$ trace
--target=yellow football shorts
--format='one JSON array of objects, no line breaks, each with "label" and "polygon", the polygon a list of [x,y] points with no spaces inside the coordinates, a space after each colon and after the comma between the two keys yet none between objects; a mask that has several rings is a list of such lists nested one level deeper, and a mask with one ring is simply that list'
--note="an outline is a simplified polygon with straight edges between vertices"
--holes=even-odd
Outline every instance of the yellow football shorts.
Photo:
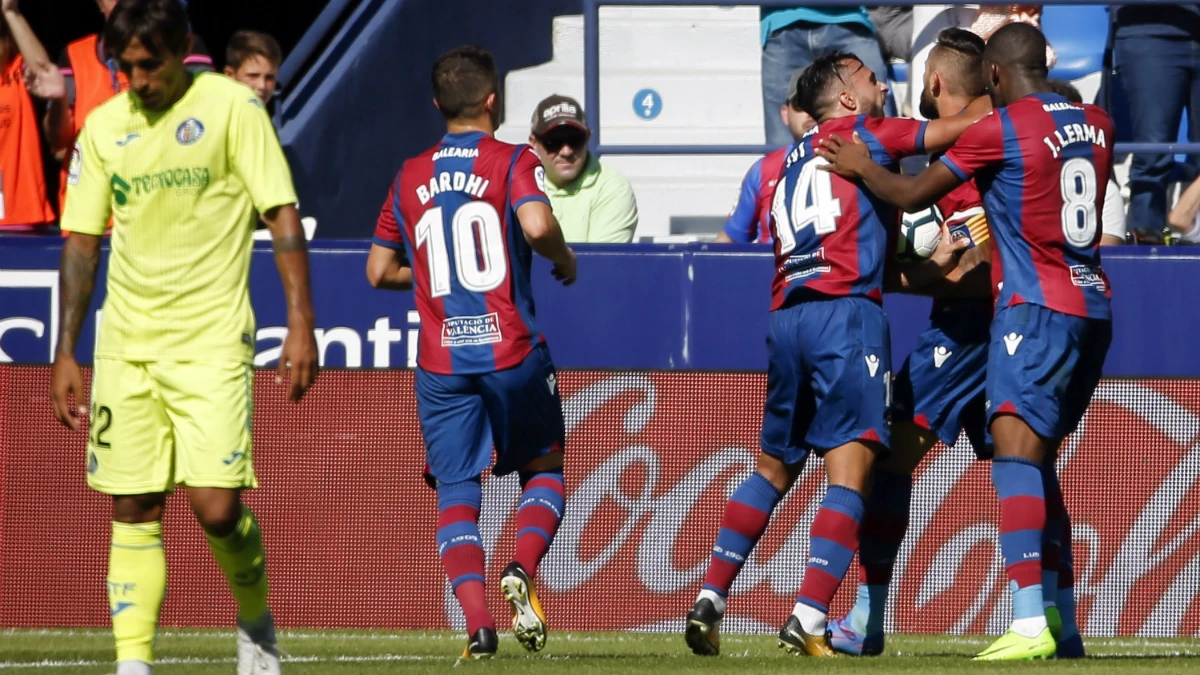
[{"label": "yellow football shorts", "polygon": [[100,492],[115,495],[169,492],[178,484],[196,487],[238,488],[258,487],[252,464],[251,424],[253,405],[251,365],[237,362],[135,362],[97,358],[94,364],[87,459],[88,486]]}]

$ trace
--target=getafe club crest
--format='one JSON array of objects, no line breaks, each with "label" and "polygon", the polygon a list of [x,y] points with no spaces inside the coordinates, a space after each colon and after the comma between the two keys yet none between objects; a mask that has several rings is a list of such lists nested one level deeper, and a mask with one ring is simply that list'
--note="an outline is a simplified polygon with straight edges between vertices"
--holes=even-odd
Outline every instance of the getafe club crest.
[{"label": "getafe club crest", "polygon": [[189,145],[193,144],[202,138],[206,127],[198,120],[194,118],[187,118],[178,128],[176,134],[177,141],[182,145]]}]

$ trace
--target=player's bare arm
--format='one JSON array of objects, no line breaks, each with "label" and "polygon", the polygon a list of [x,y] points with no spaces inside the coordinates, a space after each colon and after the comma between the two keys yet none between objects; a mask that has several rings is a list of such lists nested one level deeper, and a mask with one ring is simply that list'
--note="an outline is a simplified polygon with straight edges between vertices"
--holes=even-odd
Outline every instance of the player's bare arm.
[{"label": "player's bare arm", "polygon": [[314,334],[315,320],[312,304],[307,247],[297,208],[290,204],[273,208],[262,214],[272,234],[275,259],[283,285],[288,311],[288,331],[280,358],[276,380],[280,384],[290,368],[291,373],[288,399],[297,403],[315,380],[318,368],[318,352]]},{"label": "player's bare arm", "polygon": [[958,114],[931,120],[926,127],[924,138],[924,147],[928,153],[937,153],[947,151],[971,125],[991,112],[993,108],[990,98],[986,96],[980,96]]},{"label": "player's bare arm", "polygon": [[551,261],[554,265],[553,273],[556,280],[563,282],[563,286],[569,286],[576,281],[576,255],[566,243],[559,225],[552,212],[550,205],[543,202],[532,201],[521,205],[517,210],[517,217],[526,239],[535,252]]},{"label": "player's bare arm", "polygon": [[855,133],[853,143],[834,134],[824,141],[817,154],[829,163],[818,168],[829,171],[848,179],[861,179],[864,185],[879,197],[907,212],[914,212],[930,207],[960,184],[962,180],[941,162],[934,162],[917,176],[910,176],[893,173],[872,160],[867,147]]},{"label": "player's bare arm", "polygon": [[412,274],[412,269],[399,251],[373,243],[368,255],[367,268],[367,277],[372,286],[379,289],[405,291],[411,289],[413,281]]},{"label": "player's bare arm", "polygon": [[52,371],[51,396],[54,415],[60,422],[75,432],[80,428],[79,412],[72,406],[71,399],[77,405],[83,402],[83,388],[80,368],[74,357],[76,345],[92,298],[100,256],[101,237],[73,232],[65,240],[59,269],[60,303],[59,332],[55,357]]},{"label": "player's bare arm", "polygon": [[933,280],[916,293],[946,299],[986,299],[992,296],[990,261],[991,242],[965,250],[958,260],[958,264],[944,277]]}]

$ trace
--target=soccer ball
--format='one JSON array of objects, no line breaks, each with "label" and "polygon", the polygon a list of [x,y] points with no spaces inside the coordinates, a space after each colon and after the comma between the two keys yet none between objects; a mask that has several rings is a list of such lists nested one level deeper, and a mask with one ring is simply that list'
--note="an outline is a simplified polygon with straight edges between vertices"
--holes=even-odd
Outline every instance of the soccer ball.
[{"label": "soccer ball", "polygon": [[901,260],[917,260],[929,258],[937,247],[941,236],[942,216],[936,207],[931,207],[913,214],[905,213],[902,218],[897,248],[897,258]]}]

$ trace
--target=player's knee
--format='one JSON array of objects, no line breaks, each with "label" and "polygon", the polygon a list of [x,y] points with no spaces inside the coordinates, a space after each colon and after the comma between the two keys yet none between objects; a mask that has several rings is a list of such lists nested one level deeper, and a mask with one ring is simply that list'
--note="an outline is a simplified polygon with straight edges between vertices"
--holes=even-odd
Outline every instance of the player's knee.
[{"label": "player's knee", "polygon": [[113,520],[117,522],[134,524],[158,521],[162,519],[165,503],[165,493],[153,493],[149,494],[113,496]]},{"label": "player's knee", "polygon": [[241,517],[241,509],[240,496],[238,490],[211,488],[191,488],[188,493],[191,508],[201,527],[210,534],[217,536],[224,536],[234,531]]},{"label": "player's knee", "polygon": [[853,441],[828,451],[824,456],[829,484],[846,487],[865,495],[869,479],[876,455],[881,454],[887,449],[882,445],[872,442]]},{"label": "player's knee", "polygon": [[760,453],[757,463],[756,471],[771,483],[774,488],[782,493],[787,492],[801,472],[804,466],[803,462],[793,465],[786,464],[782,460],[765,453]]},{"label": "player's knee", "polygon": [[1026,421],[1016,415],[1002,414],[992,418],[990,426],[996,457],[1015,457],[1041,464],[1047,456],[1049,450],[1057,446],[1058,441],[1041,437],[1034,431]]}]

